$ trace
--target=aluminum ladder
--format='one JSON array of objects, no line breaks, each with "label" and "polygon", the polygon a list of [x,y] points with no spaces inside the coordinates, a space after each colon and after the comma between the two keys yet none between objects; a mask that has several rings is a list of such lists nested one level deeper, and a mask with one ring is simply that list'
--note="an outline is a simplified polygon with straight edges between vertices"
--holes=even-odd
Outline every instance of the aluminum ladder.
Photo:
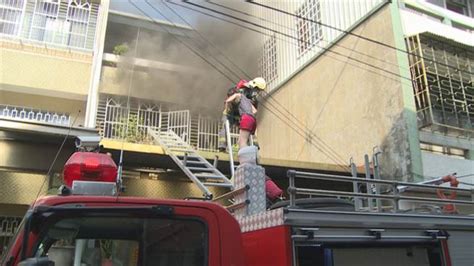
[{"label": "aluminum ladder", "polygon": [[224,187],[232,189],[234,188],[233,183],[216,168],[200,155],[186,142],[174,132],[171,130],[163,131],[159,131],[148,128],[148,133],[166,152],[180,168],[203,193],[203,196],[207,199],[211,200],[213,196],[207,187]]}]

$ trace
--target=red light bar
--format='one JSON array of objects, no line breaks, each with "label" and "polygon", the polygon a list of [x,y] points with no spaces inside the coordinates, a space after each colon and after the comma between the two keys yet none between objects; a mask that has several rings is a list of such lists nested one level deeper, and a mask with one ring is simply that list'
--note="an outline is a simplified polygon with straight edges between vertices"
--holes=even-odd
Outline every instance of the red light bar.
[{"label": "red light bar", "polygon": [[68,160],[64,166],[63,177],[65,185],[71,188],[74,180],[87,181],[91,181],[110,182],[115,183],[117,175],[117,166],[110,156],[105,154],[89,152],[75,152]]}]

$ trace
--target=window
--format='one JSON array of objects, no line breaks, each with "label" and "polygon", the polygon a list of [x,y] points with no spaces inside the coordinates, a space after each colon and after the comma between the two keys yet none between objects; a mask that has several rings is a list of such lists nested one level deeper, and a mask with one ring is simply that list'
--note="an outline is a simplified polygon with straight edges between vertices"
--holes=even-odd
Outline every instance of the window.
[{"label": "window", "polygon": [[61,0],[37,0],[35,6],[32,24],[30,34],[30,38],[38,41],[81,48],[85,48],[88,32],[89,22],[91,10],[91,3],[87,0],[68,0],[68,2],[61,2]]},{"label": "window", "polygon": [[455,157],[462,159],[466,159],[466,151],[462,149],[437,145],[428,143],[420,143],[420,149],[423,151],[427,151],[432,153],[445,155]]},{"label": "window", "polygon": [[298,54],[301,55],[308,51],[318,43],[322,38],[322,28],[320,24],[321,20],[321,10],[319,0],[306,0],[300,8],[296,11],[296,15],[301,18],[297,18],[296,23],[297,34],[298,42]]},{"label": "window", "polygon": [[468,9],[466,0],[446,0],[446,7],[447,9],[460,14],[468,16]]},{"label": "window", "polygon": [[33,19],[31,27],[30,38],[35,40],[47,42],[54,42],[55,40],[57,29],[60,25],[59,26],[58,18],[61,2],[58,0],[37,0],[35,4]]},{"label": "window", "polygon": [[68,7],[67,15],[67,19],[65,23],[68,32],[68,36],[66,44],[69,46],[80,47],[85,47],[85,45],[87,34],[87,30],[89,22],[90,13],[91,5],[87,0],[70,0]]},{"label": "window", "polygon": [[263,78],[268,82],[270,82],[274,80],[278,77],[277,58],[276,39],[275,34],[265,41],[263,48],[262,69]]},{"label": "window", "polygon": [[[34,256],[46,256],[57,265],[71,266],[76,265],[88,265],[92,266],[109,265],[125,265],[129,266],[144,265],[202,266],[207,264],[207,232],[205,224],[197,219],[181,218],[176,217],[170,218],[144,218],[125,216],[112,217],[112,216],[101,217],[93,216],[70,217],[61,219],[43,229],[42,237],[34,252]],[[83,251],[75,259],[75,252],[78,248]]]},{"label": "window", "polygon": [[26,4],[26,0],[2,0],[0,3],[0,34],[13,35],[18,35],[20,32],[22,18]]}]

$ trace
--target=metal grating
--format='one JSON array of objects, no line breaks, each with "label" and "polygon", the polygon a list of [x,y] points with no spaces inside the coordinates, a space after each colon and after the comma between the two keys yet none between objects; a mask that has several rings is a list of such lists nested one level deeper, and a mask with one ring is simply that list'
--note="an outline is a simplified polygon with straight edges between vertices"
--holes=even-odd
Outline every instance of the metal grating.
[{"label": "metal grating", "polygon": [[463,135],[470,137],[474,132],[474,76],[472,73],[474,69],[474,50],[471,48],[452,45],[445,40],[423,35],[417,35],[407,38],[407,43],[409,52],[417,56],[410,56],[410,67],[413,80],[413,85],[419,125],[420,128],[429,128],[434,131],[440,131],[448,134]]},{"label": "metal grating", "polygon": [[322,38],[322,25],[312,22],[313,21],[321,22],[321,9],[319,0],[306,0],[301,6],[301,7],[296,10],[295,14],[303,18],[310,19],[307,20],[299,18],[296,19],[296,26],[298,42],[298,52],[299,56],[303,55],[304,53],[308,51],[316,45]]},{"label": "metal grating", "polygon": [[277,36],[273,35],[267,39],[264,44],[263,48],[262,69],[262,73],[263,77],[267,82],[271,82],[277,78],[278,76],[278,65],[277,56],[276,37]]},{"label": "metal grating", "polygon": [[9,243],[11,239],[15,234],[15,233],[21,222],[21,217],[0,216],[0,258],[2,257],[4,252],[7,250]]}]

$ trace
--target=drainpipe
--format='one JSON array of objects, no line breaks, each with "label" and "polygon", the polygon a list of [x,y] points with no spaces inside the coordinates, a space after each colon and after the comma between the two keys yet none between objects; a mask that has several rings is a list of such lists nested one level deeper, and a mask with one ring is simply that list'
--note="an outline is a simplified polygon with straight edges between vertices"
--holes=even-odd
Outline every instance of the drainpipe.
[{"label": "drainpipe", "polygon": [[99,83],[101,74],[103,55],[104,45],[107,25],[109,9],[110,0],[102,0],[100,4],[96,30],[95,37],[95,42],[93,54],[93,60],[91,70],[91,76],[87,99],[87,103],[85,119],[85,128],[96,128],[96,122],[97,112],[99,97]]}]

